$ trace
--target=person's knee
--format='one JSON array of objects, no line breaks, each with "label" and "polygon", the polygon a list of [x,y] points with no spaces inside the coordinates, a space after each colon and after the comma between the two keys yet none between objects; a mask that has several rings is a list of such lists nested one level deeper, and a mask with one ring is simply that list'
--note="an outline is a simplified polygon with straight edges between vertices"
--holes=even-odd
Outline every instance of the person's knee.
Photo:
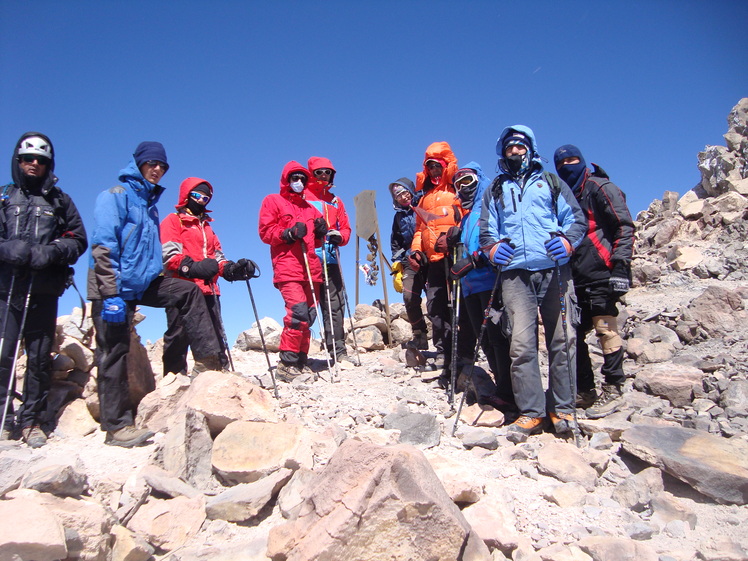
[{"label": "person's knee", "polygon": [[603,354],[609,354],[618,351],[622,346],[622,339],[618,333],[616,317],[610,316],[597,316],[593,318],[594,328],[602,349]]},{"label": "person's knee", "polygon": [[292,305],[290,308],[291,312],[290,319],[288,326],[292,329],[299,330],[303,330],[307,329],[313,320],[310,317],[312,311],[306,303],[301,302]]}]

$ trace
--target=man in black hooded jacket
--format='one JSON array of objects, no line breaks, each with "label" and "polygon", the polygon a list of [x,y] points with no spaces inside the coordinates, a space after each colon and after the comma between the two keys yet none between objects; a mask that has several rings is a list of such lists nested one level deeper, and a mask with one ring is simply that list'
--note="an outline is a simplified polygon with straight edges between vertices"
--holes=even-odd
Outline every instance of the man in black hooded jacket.
[{"label": "man in black hooded jacket", "polygon": [[51,351],[55,334],[58,300],[66,288],[70,272],[69,268],[87,248],[87,237],[81,218],[71,198],[56,185],[54,150],[50,139],[39,132],[28,132],[21,136],[13,152],[11,168],[13,182],[3,187],[0,193],[0,334],[3,338],[0,353],[0,407],[2,411],[2,439],[8,439],[12,431],[14,414],[12,391],[14,374],[11,370],[19,339],[24,338],[27,358],[27,367],[23,386],[22,405],[15,417],[23,439],[30,447],[37,448],[45,445],[47,436],[41,426],[45,420],[47,396],[51,382]]}]

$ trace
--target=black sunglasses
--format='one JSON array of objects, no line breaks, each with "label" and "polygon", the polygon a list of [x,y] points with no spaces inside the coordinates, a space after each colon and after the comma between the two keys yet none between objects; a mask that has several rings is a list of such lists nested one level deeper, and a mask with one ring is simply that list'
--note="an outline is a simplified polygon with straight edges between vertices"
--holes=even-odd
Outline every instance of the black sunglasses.
[{"label": "black sunglasses", "polygon": [[49,165],[50,159],[44,156],[37,155],[31,154],[24,154],[19,157],[19,160],[27,163],[31,163],[35,161],[40,165],[45,165],[43,166]]},{"label": "black sunglasses", "polygon": [[306,175],[300,174],[294,174],[290,176],[289,177],[289,181],[301,181],[304,183],[306,183],[308,179]]},{"label": "black sunglasses", "polygon": [[161,168],[164,172],[164,173],[168,171],[169,167],[169,165],[163,162],[156,160],[150,160],[145,162],[146,165],[150,167],[161,167]]}]

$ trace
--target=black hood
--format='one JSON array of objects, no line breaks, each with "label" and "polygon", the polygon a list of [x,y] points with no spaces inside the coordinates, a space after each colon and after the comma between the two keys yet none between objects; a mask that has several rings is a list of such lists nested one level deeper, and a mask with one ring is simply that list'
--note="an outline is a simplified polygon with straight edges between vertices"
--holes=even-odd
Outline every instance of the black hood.
[{"label": "black hood", "polygon": [[13,183],[21,187],[26,187],[25,182],[25,178],[22,173],[18,161],[18,152],[22,141],[26,138],[36,136],[40,137],[46,140],[49,144],[52,155],[50,163],[47,167],[46,174],[42,181],[41,186],[42,192],[46,194],[52,186],[56,183],[57,179],[53,172],[55,167],[55,156],[54,147],[49,137],[41,133],[33,131],[29,131],[21,135],[13,151],[11,162],[11,174]]}]

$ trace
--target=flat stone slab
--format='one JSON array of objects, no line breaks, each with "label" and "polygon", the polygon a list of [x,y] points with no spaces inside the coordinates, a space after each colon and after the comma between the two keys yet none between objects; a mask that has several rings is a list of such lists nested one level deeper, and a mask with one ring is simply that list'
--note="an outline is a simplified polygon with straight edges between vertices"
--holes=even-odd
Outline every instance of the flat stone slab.
[{"label": "flat stone slab", "polygon": [[622,444],[625,451],[657,467],[690,485],[698,491],[720,503],[744,505],[748,503],[748,443],[735,439],[727,439],[696,430],[679,427],[663,427],[636,425],[623,433],[621,437]]}]

